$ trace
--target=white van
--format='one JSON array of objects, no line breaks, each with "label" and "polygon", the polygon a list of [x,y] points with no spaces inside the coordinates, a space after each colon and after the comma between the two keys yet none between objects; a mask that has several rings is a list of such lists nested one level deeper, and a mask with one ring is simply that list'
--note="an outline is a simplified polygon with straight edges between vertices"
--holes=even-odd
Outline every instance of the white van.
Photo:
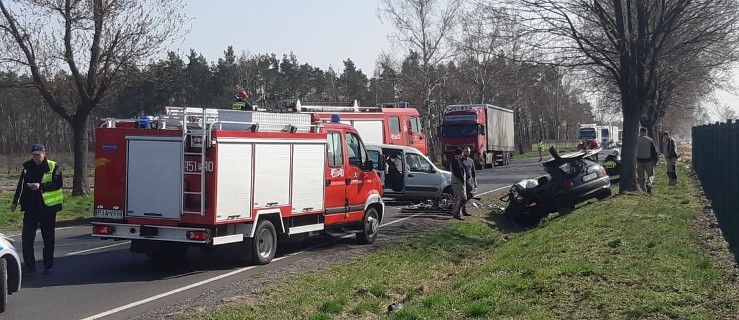
[{"label": "white van", "polygon": [[367,144],[366,148],[369,155],[369,159],[373,161],[378,174],[383,182],[384,198],[390,198],[406,200],[430,200],[451,199],[453,194],[451,188],[451,173],[436,167],[428,158],[415,148],[404,146],[384,144]]}]

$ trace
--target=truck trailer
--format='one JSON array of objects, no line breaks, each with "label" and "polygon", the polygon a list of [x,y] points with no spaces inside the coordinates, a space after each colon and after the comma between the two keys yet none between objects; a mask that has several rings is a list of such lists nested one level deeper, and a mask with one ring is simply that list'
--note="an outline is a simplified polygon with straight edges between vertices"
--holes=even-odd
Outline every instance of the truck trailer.
[{"label": "truck trailer", "polygon": [[449,164],[456,149],[468,147],[471,149],[471,157],[475,162],[477,170],[496,165],[506,165],[510,163],[515,149],[513,111],[511,110],[487,104],[470,104],[468,105],[451,105],[446,107],[443,122],[440,128],[441,143],[444,154],[442,160],[444,168],[449,168]]}]

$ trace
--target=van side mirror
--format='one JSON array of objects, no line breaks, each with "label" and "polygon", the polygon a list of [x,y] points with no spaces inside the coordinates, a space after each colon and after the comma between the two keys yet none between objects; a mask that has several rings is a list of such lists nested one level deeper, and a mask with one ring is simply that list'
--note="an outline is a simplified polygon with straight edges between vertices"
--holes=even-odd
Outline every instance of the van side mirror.
[{"label": "van side mirror", "polygon": [[481,135],[484,135],[485,133],[485,126],[483,125],[479,125],[478,129],[478,133]]},{"label": "van side mirror", "polygon": [[372,160],[368,160],[364,162],[363,171],[370,171],[374,170],[374,164]]}]

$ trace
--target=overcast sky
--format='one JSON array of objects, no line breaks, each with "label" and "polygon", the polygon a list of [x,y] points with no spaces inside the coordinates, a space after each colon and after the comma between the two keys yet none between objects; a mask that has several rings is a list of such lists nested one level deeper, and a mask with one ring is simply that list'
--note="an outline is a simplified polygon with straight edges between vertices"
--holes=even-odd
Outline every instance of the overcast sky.
[{"label": "overcast sky", "polygon": [[[190,31],[178,48],[172,48],[186,56],[191,48],[203,54],[208,61],[212,62],[223,56],[223,52],[231,45],[239,56],[243,51],[248,54],[275,53],[279,57],[292,51],[301,64],[307,63],[325,70],[330,66],[340,73],[343,69],[343,61],[349,58],[369,77],[373,76],[376,61],[381,53],[385,52],[397,57],[403,57],[404,50],[392,45],[388,37],[395,29],[387,22],[381,22],[377,15],[378,0],[279,0],[275,1],[253,0],[189,0],[183,11],[192,19]],[[717,91],[717,96],[723,104],[730,104],[739,115],[739,96]],[[735,82],[739,83],[739,72],[735,76]]]}]

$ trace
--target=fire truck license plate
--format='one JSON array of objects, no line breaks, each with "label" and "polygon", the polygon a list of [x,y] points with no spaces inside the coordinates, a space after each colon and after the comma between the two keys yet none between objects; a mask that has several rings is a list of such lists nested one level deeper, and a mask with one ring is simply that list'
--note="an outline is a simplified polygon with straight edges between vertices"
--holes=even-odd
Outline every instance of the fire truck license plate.
[{"label": "fire truck license plate", "polygon": [[97,218],[104,218],[119,219],[123,219],[123,212],[122,210],[100,209],[95,209],[94,212],[94,217]]}]

